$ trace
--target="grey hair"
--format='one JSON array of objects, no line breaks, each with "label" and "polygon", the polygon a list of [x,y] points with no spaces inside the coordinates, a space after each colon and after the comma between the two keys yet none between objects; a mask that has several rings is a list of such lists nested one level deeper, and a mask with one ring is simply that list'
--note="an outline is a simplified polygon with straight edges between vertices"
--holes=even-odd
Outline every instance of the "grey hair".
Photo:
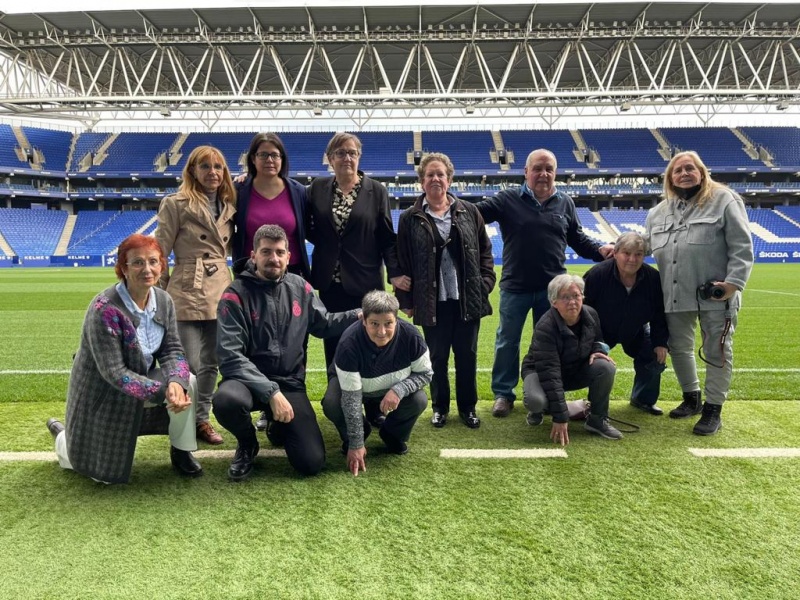
[{"label": "grey hair", "polygon": [[636,252],[640,251],[644,253],[647,253],[647,245],[642,235],[634,231],[628,231],[620,235],[615,242],[614,252],[619,252],[623,251],[632,252],[630,251]]},{"label": "grey hair", "polygon": [[554,163],[554,166],[557,170],[557,158],[553,152],[547,149],[543,148],[539,148],[530,152],[526,160],[525,167],[529,167],[532,163],[534,158],[536,154],[542,153],[547,155],[552,158]]},{"label": "grey hair", "polygon": [[364,319],[373,314],[382,314],[391,313],[396,317],[399,310],[399,302],[396,297],[383,290],[374,290],[366,293],[362,300],[362,311]]},{"label": "grey hair", "polygon": [[582,294],[584,293],[585,285],[583,278],[577,275],[566,273],[555,276],[549,283],[547,289],[549,303],[554,304],[557,299],[560,292],[568,288],[573,284],[577,286]]},{"label": "grey hair", "polygon": [[274,241],[284,241],[288,251],[288,238],[284,229],[277,225],[271,224],[267,224],[259,227],[254,235],[253,244],[253,250],[256,251],[259,247],[260,241],[263,239],[268,239]]}]

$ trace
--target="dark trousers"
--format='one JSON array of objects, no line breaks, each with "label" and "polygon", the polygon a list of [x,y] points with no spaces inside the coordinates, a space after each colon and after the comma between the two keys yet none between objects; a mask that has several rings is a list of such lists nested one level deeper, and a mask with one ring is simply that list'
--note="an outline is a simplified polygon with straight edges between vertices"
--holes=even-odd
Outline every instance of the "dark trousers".
[{"label": "dark trousers", "polygon": [[[578,370],[571,373],[569,375],[562,373],[562,382],[563,390],[569,391],[588,388],[588,399],[590,403],[590,412],[592,416],[604,418],[608,416],[610,393],[612,389],[617,368],[610,361],[603,359],[595,359],[591,365],[586,361]],[[540,382],[538,373],[534,371],[525,376],[523,383],[524,403],[528,411],[535,413],[544,413],[549,411],[548,398]]]},{"label": "dark trousers", "polygon": [[630,398],[644,405],[651,406],[656,404],[660,393],[661,374],[667,366],[658,362],[655,355],[651,341],[649,325],[645,325],[641,333],[633,340],[621,343],[624,353],[633,359],[635,375]]},{"label": "dark trousers", "polygon": [[[408,441],[412,430],[419,416],[427,407],[427,396],[423,390],[419,390],[409,396],[402,398],[396,410],[389,413],[381,429],[392,438],[404,442]],[[343,410],[341,406],[341,389],[338,377],[334,377],[328,382],[328,387],[322,401],[323,410],[326,417],[332,421],[343,441],[348,441],[348,432]],[[380,412],[379,406],[383,397],[363,397],[363,403],[367,411],[374,412]],[[365,418],[365,431],[368,431]]]},{"label": "dark trousers", "polygon": [[[282,391],[294,410],[294,419],[288,423],[273,423],[275,437],[283,439],[288,460],[294,469],[305,475],[315,475],[321,471],[325,463],[325,451],[323,439],[313,408],[305,391]],[[222,381],[212,401],[214,414],[220,424],[235,436],[239,445],[243,447],[251,447],[257,443],[256,431],[253,426],[250,413],[254,411],[265,411],[269,419],[273,419],[269,403],[254,399],[249,389],[237,380],[228,379]]]},{"label": "dark trousers", "polygon": [[[319,290],[319,296],[328,312],[340,312],[360,308],[362,304],[362,296],[354,296],[347,293],[342,286],[340,282],[332,282],[326,291]],[[341,336],[323,338],[323,342],[326,364],[329,379],[334,373],[332,367],[334,360],[335,351]]]},{"label": "dark trousers", "polygon": [[433,371],[433,376],[430,386],[433,411],[444,413],[449,412],[451,392],[449,378],[449,360],[451,348],[454,356],[455,372],[456,403],[459,412],[474,411],[477,401],[477,385],[476,381],[477,363],[477,345],[480,323],[479,319],[467,321],[462,320],[459,300],[437,301],[436,319],[438,323],[434,326],[423,326],[424,337],[429,349]]}]

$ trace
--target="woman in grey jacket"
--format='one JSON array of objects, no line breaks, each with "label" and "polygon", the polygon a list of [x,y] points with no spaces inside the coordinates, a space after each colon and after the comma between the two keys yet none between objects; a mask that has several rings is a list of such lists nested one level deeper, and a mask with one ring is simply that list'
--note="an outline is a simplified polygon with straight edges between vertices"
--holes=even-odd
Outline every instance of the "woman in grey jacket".
[{"label": "woman in grey jacket", "polygon": [[115,272],[120,281],[99,294],[90,303],[83,325],[80,345],[72,366],[67,397],[65,425],[55,419],[48,420],[48,427],[55,438],[56,451],[60,465],[104,483],[128,483],[137,441],[146,408],[160,405],[167,407],[172,464],[181,475],[200,476],[203,470],[191,454],[197,447],[195,436],[195,378],[191,377],[178,334],[175,307],[168,293],[155,287],[167,263],[158,242],[151,237],[133,233],[120,244]]},{"label": "woman in grey jacket", "polygon": [[[713,435],[721,428],[721,407],[727,397],[732,375],[732,336],[736,328],[741,291],[749,278],[753,262],[753,251],[746,210],[741,198],[725,186],[712,180],[706,166],[694,151],[675,154],[666,170],[664,180],[664,200],[647,214],[645,236],[659,268],[664,296],[664,305],[670,337],[670,351],[673,367],[683,392],[683,402],[669,413],[672,418],[685,418],[703,412],[693,431],[699,435]],[[707,364],[705,387],[706,401],[703,405],[694,352],[696,326],[698,318],[703,338],[701,357]]]}]

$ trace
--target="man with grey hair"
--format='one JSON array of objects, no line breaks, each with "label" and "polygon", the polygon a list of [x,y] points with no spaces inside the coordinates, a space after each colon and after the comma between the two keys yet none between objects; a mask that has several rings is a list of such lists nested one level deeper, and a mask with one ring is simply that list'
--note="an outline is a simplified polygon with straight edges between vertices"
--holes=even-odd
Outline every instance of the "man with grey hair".
[{"label": "man with grey hair", "polygon": [[249,414],[253,411],[265,411],[273,426],[267,430],[271,440],[283,443],[290,464],[301,474],[314,475],[323,468],[325,461],[324,442],[305,386],[305,360],[303,342],[307,333],[320,337],[339,335],[359,317],[360,309],[330,314],[306,281],[300,276],[287,272],[290,255],[286,233],[278,225],[263,225],[255,232],[251,259],[222,296],[218,308],[218,329],[217,350],[222,380],[212,401],[214,413],[219,423],[236,437],[238,445],[228,472],[230,480],[240,481],[250,476],[260,446]]},{"label": "man with grey hair", "polygon": [[342,336],[336,350],[334,361],[336,376],[331,379],[322,404],[325,415],[334,423],[343,441],[343,451],[347,456],[348,469],[356,476],[366,469],[365,461],[366,451],[364,443],[371,431],[370,423],[362,413],[362,404],[387,416],[378,433],[390,453],[405,454],[412,428],[427,405],[427,397],[423,388],[430,383],[433,373],[428,349],[420,333],[411,323],[397,319],[399,304],[398,299],[384,291],[367,292],[362,301],[363,322],[351,325]]},{"label": "man with grey hair", "polygon": [[528,422],[532,425],[541,424],[545,412],[552,416],[551,440],[563,446],[569,443],[568,421],[570,416],[564,392],[588,387],[590,411],[584,426],[587,431],[607,439],[616,440],[623,438],[622,433],[608,423],[609,399],[616,371],[615,363],[608,355],[609,348],[604,342],[598,316],[594,309],[583,305],[584,280],[577,275],[562,274],[555,277],[548,285],[548,299],[552,306],[537,323],[529,350],[522,363],[522,373],[524,384],[524,403],[530,412]]},{"label": "man with grey hair", "polygon": [[663,410],[656,405],[660,392],[661,373],[665,370],[669,337],[664,309],[661,281],[657,270],[644,262],[646,245],[642,236],[635,232],[625,232],[615,242],[614,256],[591,268],[584,274],[585,286],[585,304],[594,308],[599,315],[605,342],[612,348],[618,344],[622,345],[624,352],[633,359],[635,375],[630,400],[631,406],[658,417],[663,414]]},{"label": "man with grey hair", "polygon": [[487,224],[498,221],[504,245],[502,272],[500,282],[500,322],[496,336],[494,361],[491,386],[495,399],[492,415],[505,418],[512,410],[515,397],[514,389],[519,381],[519,348],[521,335],[528,313],[533,310],[534,325],[551,308],[546,295],[548,283],[557,275],[565,272],[565,252],[568,243],[581,257],[599,261],[611,255],[614,247],[610,244],[603,245],[584,234],[572,197],[555,188],[557,161],[552,151],[537,148],[528,156],[525,168],[525,181],[521,187],[503,190],[493,197],[476,205]]}]

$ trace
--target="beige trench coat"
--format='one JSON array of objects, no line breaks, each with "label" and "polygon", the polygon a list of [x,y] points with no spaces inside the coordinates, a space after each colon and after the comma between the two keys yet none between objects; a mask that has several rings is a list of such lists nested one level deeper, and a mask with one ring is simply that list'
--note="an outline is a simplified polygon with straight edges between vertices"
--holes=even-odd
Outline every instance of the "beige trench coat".
[{"label": "beige trench coat", "polygon": [[217,307],[221,295],[231,282],[231,276],[227,264],[227,257],[230,252],[234,226],[235,204],[223,204],[220,216],[215,223],[207,205],[198,206],[190,204],[187,199],[178,194],[163,198],[158,213],[158,224],[155,235],[166,257],[173,251],[176,264],[171,273],[162,273],[161,286],[173,297],[178,321],[215,320]]}]

